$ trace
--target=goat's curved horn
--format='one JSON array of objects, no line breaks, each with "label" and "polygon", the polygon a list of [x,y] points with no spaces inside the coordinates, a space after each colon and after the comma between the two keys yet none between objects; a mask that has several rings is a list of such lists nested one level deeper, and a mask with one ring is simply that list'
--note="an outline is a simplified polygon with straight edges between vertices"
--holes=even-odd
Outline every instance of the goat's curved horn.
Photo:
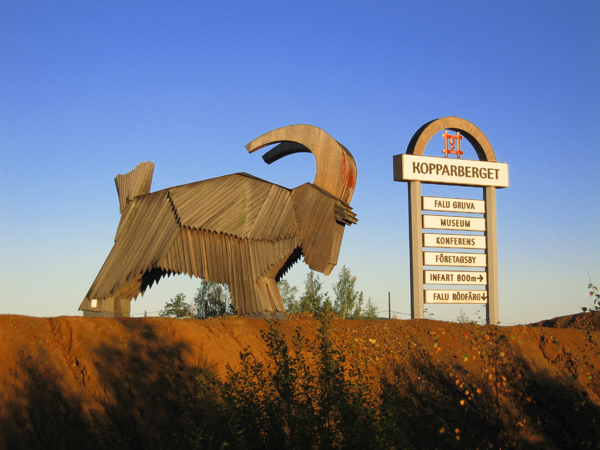
[{"label": "goat's curved horn", "polygon": [[356,164],[352,155],[346,148],[321,129],[310,125],[290,125],[270,131],[255,139],[246,145],[246,149],[251,153],[273,143],[282,143],[263,155],[264,160],[269,164],[287,155],[302,152],[309,152],[313,154],[316,160],[316,174],[313,184],[337,197],[347,204],[351,201],[355,187],[357,174]]}]

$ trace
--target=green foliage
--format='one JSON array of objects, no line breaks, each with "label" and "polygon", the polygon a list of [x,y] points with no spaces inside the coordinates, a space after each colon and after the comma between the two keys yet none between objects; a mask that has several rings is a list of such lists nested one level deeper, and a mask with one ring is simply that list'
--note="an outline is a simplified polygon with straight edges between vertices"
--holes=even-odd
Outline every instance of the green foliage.
[{"label": "green foliage", "polygon": [[330,310],[332,306],[327,293],[321,292],[323,285],[320,280],[318,275],[316,275],[314,271],[311,270],[307,276],[305,283],[305,291],[299,301],[299,310],[303,312],[319,313],[320,312]]},{"label": "green foliage", "polygon": [[201,285],[198,289],[194,298],[194,302],[196,309],[196,317],[202,319],[210,317],[216,317],[228,314],[235,315],[235,310],[231,300],[230,292],[228,286],[215,282],[210,282],[202,280]]},{"label": "green foliage", "polygon": [[364,305],[364,294],[355,290],[356,277],[352,275],[349,269],[345,265],[341,270],[337,283],[332,286],[336,297],[332,305],[327,293],[322,293],[323,285],[315,271],[310,271],[304,283],[304,293],[297,301],[298,288],[292,286],[285,280],[281,280],[278,285],[287,313],[307,312],[316,313],[332,311],[342,318],[349,319],[378,320],[377,309],[370,297]]},{"label": "green foliage", "polygon": [[343,266],[342,270],[340,271],[338,281],[333,286],[333,290],[336,296],[333,309],[336,314],[344,319],[351,319],[374,320],[378,320],[377,310],[370,297],[364,306],[364,295],[362,291],[355,291],[356,276],[353,276],[347,267]]},{"label": "green foliage", "polygon": [[355,291],[356,277],[351,274],[349,269],[344,265],[339,274],[338,282],[332,286],[336,297],[334,303],[334,311],[342,318],[356,319],[361,318],[363,299],[363,292]]},{"label": "green foliage", "polygon": [[298,290],[296,286],[291,287],[287,280],[283,279],[278,282],[279,289],[287,313],[296,313],[300,311],[300,304],[296,297]]},{"label": "green foliage", "polygon": [[[398,417],[394,416],[391,423],[386,420],[398,411],[383,411],[371,393],[373,378],[362,367],[349,364],[345,356],[336,349],[331,341],[330,312],[320,315],[317,341],[308,343],[298,327],[290,346],[273,323],[263,336],[268,348],[266,362],[257,361],[247,350],[240,354],[241,362],[238,371],[228,367],[228,374],[224,381],[208,375],[198,380],[198,410],[189,416],[190,431],[187,439],[195,448],[216,449],[226,448],[241,449],[283,449],[406,448],[397,427]],[[391,441],[397,445],[390,448]]]},{"label": "green foliage", "polygon": [[194,310],[192,306],[185,301],[185,295],[182,293],[176,295],[173,299],[166,303],[164,309],[159,312],[159,316],[163,317],[167,317],[184,318],[194,317]]},{"label": "green foliage", "polygon": [[371,298],[367,299],[367,303],[363,309],[360,318],[363,320],[378,320],[377,308],[376,307],[373,303]]}]

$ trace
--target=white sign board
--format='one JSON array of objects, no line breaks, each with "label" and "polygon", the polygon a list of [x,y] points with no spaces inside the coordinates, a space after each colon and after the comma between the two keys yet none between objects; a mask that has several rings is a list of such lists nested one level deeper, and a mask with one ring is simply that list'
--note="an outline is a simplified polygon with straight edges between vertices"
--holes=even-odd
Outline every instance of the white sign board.
[{"label": "white sign board", "polygon": [[486,237],[482,235],[445,234],[435,234],[425,233],[423,236],[423,246],[426,247],[460,248],[479,249],[486,249]]},{"label": "white sign board", "polygon": [[487,285],[487,272],[458,271],[426,270],[424,272],[424,284],[456,285]]},{"label": "white sign board", "polygon": [[458,266],[481,267],[487,267],[487,255],[480,253],[455,253],[433,252],[423,252],[424,258],[423,264],[433,266]]},{"label": "white sign board", "polygon": [[425,290],[425,303],[450,303],[473,304],[486,304],[488,299],[488,294],[486,290],[479,290],[475,291],[463,290],[456,291],[450,290]]},{"label": "white sign board", "polygon": [[431,215],[423,215],[423,229],[441,229],[454,230],[477,231],[486,231],[486,223],[485,218],[451,216]]},{"label": "white sign board", "polygon": [[430,211],[442,211],[451,212],[470,213],[485,214],[485,201],[483,200],[462,199],[438,197],[430,197],[422,196],[422,209]]},{"label": "white sign board", "polygon": [[509,186],[508,164],[504,163],[483,161],[456,159],[415,155],[411,154],[402,154],[400,161],[400,177],[395,176],[395,181],[417,181],[444,184],[453,184],[475,186],[488,186],[500,188],[505,188]]}]

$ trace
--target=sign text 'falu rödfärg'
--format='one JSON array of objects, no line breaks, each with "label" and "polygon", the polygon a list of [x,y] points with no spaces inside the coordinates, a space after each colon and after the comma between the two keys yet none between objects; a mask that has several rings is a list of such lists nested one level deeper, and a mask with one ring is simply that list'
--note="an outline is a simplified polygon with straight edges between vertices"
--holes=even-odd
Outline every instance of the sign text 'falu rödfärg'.
[{"label": "sign text 'falu r\u00f6df\u00e4rg'", "polygon": [[445,303],[478,304],[485,304],[488,298],[487,291],[483,290],[474,291],[470,290],[425,290],[425,303]]}]

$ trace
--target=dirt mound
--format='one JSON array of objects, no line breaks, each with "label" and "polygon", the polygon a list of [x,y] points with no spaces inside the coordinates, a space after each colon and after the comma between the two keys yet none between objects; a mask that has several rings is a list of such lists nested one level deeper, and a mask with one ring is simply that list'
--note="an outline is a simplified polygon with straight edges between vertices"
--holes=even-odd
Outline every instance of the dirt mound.
[{"label": "dirt mound", "polygon": [[[186,413],[195,405],[197,377],[208,371],[224,377],[227,366],[237,367],[241,351],[248,349],[259,360],[265,360],[267,347],[260,333],[269,327],[267,321],[237,318],[205,320],[154,318],[117,319],[72,317],[45,318],[5,315],[0,319],[0,449],[161,448],[182,448],[182,438],[186,432]],[[580,328],[585,319],[554,319],[550,329],[545,322],[532,326],[503,327],[421,320],[408,321],[390,320],[373,322],[333,320],[331,324],[333,344],[353,363],[362,365],[392,386],[419,448],[496,448],[494,442],[510,442],[514,447],[552,449],[595,447],[600,441],[600,331]],[[281,334],[290,342],[297,328],[309,340],[316,339],[319,322],[311,316],[300,316],[276,323]],[[373,388],[376,394],[381,385],[376,382]]]},{"label": "dirt mound", "polygon": [[578,329],[592,331],[600,331],[600,311],[591,311],[572,315],[559,317],[532,324],[529,326],[539,326],[551,328],[563,328]]}]

